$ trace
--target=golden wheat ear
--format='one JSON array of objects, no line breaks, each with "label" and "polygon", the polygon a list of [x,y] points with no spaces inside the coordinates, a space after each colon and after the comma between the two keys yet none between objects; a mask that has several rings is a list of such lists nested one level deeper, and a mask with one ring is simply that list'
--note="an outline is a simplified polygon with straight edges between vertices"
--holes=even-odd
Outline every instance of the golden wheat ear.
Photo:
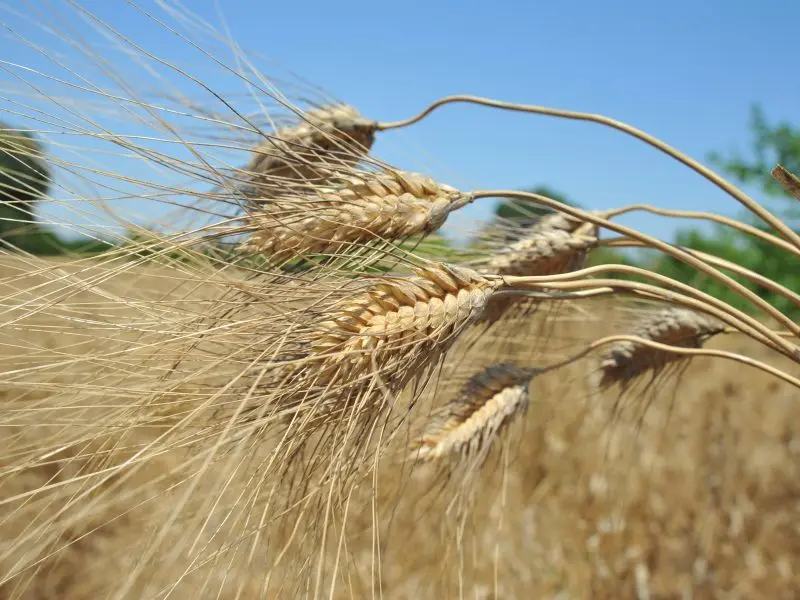
[{"label": "golden wheat ear", "polygon": [[369,288],[335,307],[318,327],[317,333],[308,341],[319,366],[318,373],[324,381],[344,376],[349,380],[357,380],[365,375],[374,374],[376,366],[380,375],[393,379],[413,377],[417,369],[429,363],[450,347],[461,330],[478,316],[485,306],[488,299],[501,283],[487,280],[474,271],[450,265],[436,264],[416,269],[414,276],[378,278]]},{"label": "golden wheat ear", "polygon": [[[476,270],[485,275],[534,276],[550,276],[574,271],[585,267],[589,252],[598,245],[598,228],[594,225],[557,213],[544,217],[513,242],[485,259]],[[465,341],[465,351],[470,351],[475,344],[481,343],[487,351],[495,352],[494,345],[504,343],[503,335],[498,336],[493,344],[483,338],[490,328],[502,327],[501,321],[508,324],[513,331],[517,328],[509,320],[528,320],[542,305],[542,300],[518,295],[496,295],[491,300],[473,331],[467,334],[469,341]],[[548,302],[543,305],[554,314],[560,307],[558,303]],[[547,333],[542,331],[537,337],[541,337]]]},{"label": "golden wheat ear", "polygon": [[365,418],[371,422],[381,418],[388,406],[385,400],[401,393],[409,382],[424,378],[450,348],[460,334],[484,309],[488,298],[501,285],[501,281],[491,281],[468,269],[444,264],[434,264],[415,269],[414,275],[380,276],[349,279],[347,287],[333,286],[322,300],[318,300],[311,313],[301,312],[285,315],[281,355],[298,357],[292,360],[260,363],[268,372],[263,382],[283,381],[280,385],[269,391],[266,409],[261,403],[252,408],[265,414],[285,413],[296,415],[294,428],[310,434],[343,418]]},{"label": "golden wheat ear", "polygon": [[514,419],[527,410],[529,402],[529,384],[538,371],[532,368],[525,368],[507,363],[500,363],[489,367],[471,378],[451,401],[435,414],[430,427],[412,445],[415,458],[426,461],[455,457],[459,460],[465,460],[485,453],[502,430]]},{"label": "golden wheat ear", "polygon": [[249,216],[243,229],[252,233],[241,249],[246,253],[263,253],[278,261],[311,254],[340,254],[351,248],[362,248],[366,244],[405,239],[413,235],[430,233],[443,225],[450,212],[468,203],[472,197],[422,175],[399,171],[386,171],[381,173],[366,172],[341,175],[335,185],[321,187],[310,192],[284,196],[274,200]]},{"label": "golden wheat ear", "polygon": [[251,160],[246,170],[246,184],[242,190],[256,210],[266,201],[281,193],[287,185],[296,182],[314,181],[318,183],[326,179],[332,170],[354,166],[368,154],[374,142],[377,122],[366,119],[354,107],[344,104],[334,104],[306,111],[299,123],[278,129],[274,135],[265,135],[266,139],[254,148]]},{"label": "golden wheat ear", "polygon": [[[643,318],[633,326],[630,334],[645,340],[682,348],[701,348],[708,339],[724,331],[722,324],[707,316],[687,309],[667,308]],[[686,356],[629,341],[620,341],[611,345],[601,360],[596,384],[601,390],[619,384],[623,389],[629,386],[638,378],[647,373],[658,374],[670,365],[686,360]]]}]

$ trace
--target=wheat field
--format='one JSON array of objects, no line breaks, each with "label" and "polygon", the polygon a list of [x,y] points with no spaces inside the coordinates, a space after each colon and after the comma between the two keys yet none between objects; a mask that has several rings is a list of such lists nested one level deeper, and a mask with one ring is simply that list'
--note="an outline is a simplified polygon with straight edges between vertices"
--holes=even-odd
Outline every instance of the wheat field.
[{"label": "wheat field", "polygon": [[[124,4],[144,24],[151,51],[126,34],[124,17],[112,24],[74,1],[63,3],[72,20],[44,13],[6,28],[18,49],[33,52],[32,66],[0,60],[10,82],[0,99],[0,114],[18,124],[0,126],[3,220],[0,291],[0,600],[363,598],[743,598],[800,597],[800,327],[790,311],[800,306],[799,292],[720,256],[687,248],[619,223],[633,212],[710,223],[751,238],[791,261],[800,258],[800,232],[719,174],[645,131],[609,116],[465,95],[443,97],[396,120],[378,120],[290,73],[271,75],[225,34],[178,2],[159,0],[152,5]],[[457,103],[524,117],[569,120],[614,131],[687,168],[726,194],[743,217],[635,204],[588,212],[542,194],[508,189],[462,189],[380,158],[372,145]],[[730,302],[656,271],[653,263],[592,261],[599,254],[632,249],[679,263],[737,298]],[[466,223],[468,243],[449,245],[441,233],[453,212],[501,200],[525,218]],[[78,232],[94,245],[51,257],[29,249],[30,240],[54,241],[51,225]],[[800,179],[777,164],[771,174],[788,196],[800,197]],[[182,42],[197,62],[168,59],[170,44],[158,35]],[[26,27],[47,41],[41,46],[25,37]]]},{"label": "wheat field", "polygon": [[[598,396],[589,383],[584,365],[532,379],[530,408],[480,470],[466,474],[388,460],[380,465],[374,484],[354,493],[340,545],[341,523],[335,523],[319,585],[335,597],[440,598],[546,598],[793,598],[799,593],[800,541],[797,498],[800,494],[800,410],[796,390],[761,373],[730,363],[697,358],[674,386],[663,386],[661,392],[620,399],[613,391]],[[2,588],[5,597],[92,598],[114,591],[158,532],[183,478],[197,468],[189,453],[178,447],[153,458],[111,495],[98,495],[90,511],[74,505],[53,524],[65,523],[66,548],[39,565],[30,588],[20,595],[11,582]],[[23,430],[6,421],[5,444],[22,448],[58,428],[58,412],[46,399],[87,376],[81,369],[98,368],[103,354],[151,334],[99,337],[98,331],[73,323],[71,336],[51,313],[4,337],[3,413],[38,422]],[[172,553],[194,517],[186,514],[187,526],[174,525],[154,555],[134,597],[184,578],[169,597],[211,597],[262,597],[263,578],[252,565],[243,571],[231,548],[187,576],[185,561]],[[123,461],[139,445],[158,438],[162,426],[131,428],[112,450],[101,438],[50,463],[3,479],[3,498],[67,480],[86,469],[86,461]],[[188,299],[188,295],[158,267],[139,267],[139,272],[116,276],[100,288],[128,299]],[[286,557],[287,572],[273,576],[266,597],[309,596],[314,590],[292,589],[308,559],[299,550],[297,562]],[[10,384],[13,370],[49,364],[57,354],[96,356],[98,361],[59,370],[59,379],[29,371]],[[448,376],[425,395],[418,410],[422,414],[473,372],[469,364],[446,365]],[[8,528],[21,525],[8,517],[26,501],[4,502],[0,549],[4,570],[21,559]],[[20,274],[25,260],[3,259],[4,292],[31,289],[48,278]],[[95,323],[111,317],[96,295],[87,291],[70,299],[70,307]],[[243,523],[202,528],[206,544],[225,546],[246,530]],[[93,409],[101,419],[104,407],[126,402],[125,388],[88,396],[96,406],[84,406],[89,426]],[[207,493],[215,494],[232,462],[221,457],[203,475]],[[585,324],[566,321],[547,334],[567,347]],[[505,340],[496,360],[518,360],[526,345]],[[740,351],[751,349],[752,342],[732,336],[714,345]],[[613,333],[612,318],[592,323],[594,337]],[[57,510],[41,492],[33,501],[46,511]],[[528,324],[526,335],[541,335],[540,325]],[[136,306],[117,308],[135,320]],[[180,415],[180,401],[169,412]],[[63,497],[53,489],[52,502]],[[413,435],[410,426],[399,438]],[[192,291],[201,303],[203,291]]]}]

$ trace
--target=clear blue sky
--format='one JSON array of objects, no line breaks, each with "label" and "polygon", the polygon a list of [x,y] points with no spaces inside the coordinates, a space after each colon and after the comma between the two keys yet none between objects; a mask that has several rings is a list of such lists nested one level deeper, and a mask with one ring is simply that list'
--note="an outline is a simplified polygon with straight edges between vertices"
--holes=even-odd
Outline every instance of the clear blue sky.
[{"label": "clear blue sky", "polygon": [[[634,124],[704,162],[709,150],[748,149],[748,118],[751,102],[761,103],[770,119],[800,121],[800,80],[796,76],[800,46],[800,2],[723,0],[651,2],[620,1],[524,2],[277,2],[211,1],[185,2],[197,14],[229,32],[242,48],[262,53],[379,120],[393,120],[412,115],[439,96],[462,93],[604,114]],[[643,202],[674,208],[702,208],[735,215],[739,207],[711,184],[643,143],[597,125],[455,105],[441,109],[415,128],[382,134],[374,148],[376,155],[397,166],[422,171],[460,188],[518,188],[546,184],[591,209]],[[188,44],[168,32],[154,33],[154,25],[120,0],[94,0],[82,4],[159,55],[184,63],[213,87],[223,84]],[[626,221],[664,237],[671,237],[675,221],[643,216]],[[0,38],[5,60],[40,63],[7,36]],[[485,218],[491,205],[469,207],[462,218]],[[14,28],[22,21],[12,14],[0,10],[0,18]],[[27,23],[25,29],[43,45],[48,37]],[[140,3],[160,14],[153,2]],[[0,71],[0,88],[9,77]],[[39,9],[47,3],[30,2]]]}]

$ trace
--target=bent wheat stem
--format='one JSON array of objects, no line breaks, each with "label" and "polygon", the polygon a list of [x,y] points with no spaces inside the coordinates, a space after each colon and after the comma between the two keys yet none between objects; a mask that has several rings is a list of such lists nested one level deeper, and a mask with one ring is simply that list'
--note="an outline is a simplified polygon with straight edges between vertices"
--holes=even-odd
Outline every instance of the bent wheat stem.
[{"label": "bent wheat stem", "polygon": [[[752,281],[761,286],[772,291],[788,300],[800,308],[800,295],[772,280],[737,264],[707,253],[685,247],[680,247],[685,251],[710,264],[733,272]],[[647,245],[637,241],[622,239],[608,239],[600,242],[600,246],[620,248],[621,247],[632,247],[643,248]]]},{"label": "bent wheat stem", "polygon": [[730,289],[746,299],[800,337],[800,326],[756,294],[729,276],[708,265],[684,250],[653,237],[641,233],[631,228],[616,224],[583,210],[573,208],[555,200],[530,192],[520,192],[507,190],[491,191],[482,190],[473,194],[475,199],[486,197],[505,197],[531,201],[565,213],[639,241],[652,248],[660,251],[695,268],[726,285]]},{"label": "bent wheat stem", "polygon": [[602,115],[531,105],[520,104],[467,95],[454,95],[437,100],[416,116],[401,121],[382,123],[378,124],[378,130],[384,131],[407,126],[420,121],[437,108],[446,104],[462,102],[487,106],[500,109],[539,114],[574,120],[593,122],[621,131],[646,143],[684,164],[723,190],[777,231],[800,250],[800,235],[789,227],[778,218],[730,183],[700,163],[655,137],[630,125]]},{"label": "bent wheat stem", "polygon": [[[546,277],[504,277],[505,282],[512,287],[520,288],[530,286],[559,290],[580,290],[597,288],[606,289],[610,288],[616,292],[625,291],[635,294],[656,298],[662,301],[681,304],[712,315],[749,335],[764,344],[796,360],[798,356],[798,348],[750,316],[711,296],[686,285],[661,275],[642,269],[625,265],[606,264],[593,267],[571,273]],[[647,277],[685,292],[684,294],[647,284],[614,279],[583,279],[586,275],[606,271],[615,271]]]},{"label": "bent wheat stem", "polygon": [[796,256],[800,256],[800,249],[791,244],[756,227],[725,216],[712,213],[684,210],[665,209],[646,204],[635,204],[600,212],[599,214],[605,218],[610,219],[630,212],[641,211],[663,216],[679,218],[706,220],[718,223],[759,238]]}]

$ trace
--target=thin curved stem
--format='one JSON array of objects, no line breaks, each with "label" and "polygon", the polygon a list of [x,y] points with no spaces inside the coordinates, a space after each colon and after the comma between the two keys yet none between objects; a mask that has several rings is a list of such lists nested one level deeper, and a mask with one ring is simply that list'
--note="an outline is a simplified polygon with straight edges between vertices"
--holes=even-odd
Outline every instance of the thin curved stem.
[{"label": "thin curved stem", "polygon": [[665,209],[645,204],[636,204],[600,212],[604,218],[610,219],[620,215],[635,211],[641,211],[668,217],[708,220],[724,225],[761,239],[793,254],[800,257],[800,249],[779,238],[757,228],[737,220],[712,213],[694,211]]},{"label": "thin curved stem", "polygon": [[[800,308],[800,295],[770,279],[737,264],[713,255],[689,248],[680,247],[685,251],[712,265],[729,270],[785,298]],[[644,244],[634,240],[629,240],[622,238],[602,240],[598,244],[605,247],[639,247],[637,248],[648,247]]]},{"label": "thin curved stem", "polygon": [[735,280],[686,252],[675,246],[639,232],[631,228],[616,224],[598,216],[535,193],[506,190],[483,190],[474,193],[474,198],[490,197],[494,198],[503,197],[512,198],[524,201],[529,201],[549,207],[556,210],[642,242],[649,247],[658,250],[691,266],[721,282],[800,337],[800,326],[756,294]]},{"label": "thin curved stem", "polygon": [[628,335],[615,335],[602,338],[593,342],[586,348],[579,353],[562,361],[542,368],[538,372],[546,372],[561,368],[577,361],[603,346],[622,341],[631,342],[667,352],[691,356],[701,356],[726,359],[736,361],[761,370],[794,386],[800,388],[800,380],[774,367],[746,356],[727,351],[698,348],[683,348],[657,342],[636,336]]},{"label": "thin curved stem", "polygon": [[437,108],[450,103],[469,103],[507,110],[538,114],[574,120],[594,122],[621,131],[646,143],[677,160],[713,183],[734,198],[778,232],[800,250],[800,235],[739,189],[700,163],[655,137],[630,125],[601,115],[539,106],[506,102],[469,95],[454,95],[437,100],[416,116],[404,120],[378,124],[378,130],[384,131],[407,126],[420,121]]},{"label": "thin curved stem", "polygon": [[[778,336],[791,338],[796,337],[790,332],[777,330],[773,330],[773,334]],[[733,328],[726,328],[720,333],[729,334],[742,334],[743,332]]]},{"label": "thin curved stem", "polygon": [[[531,285],[550,289],[563,290],[582,289],[600,287],[639,293],[643,292],[660,300],[670,303],[678,303],[709,314],[741,331],[755,340],[768,346],[795,360],[800,359],[800,350],[792,343],[775,334],[772,330],[750,317],[719,300],[689,286],[652,272],[634,267],[610,264],[596,266],[566,274],[551,276],[501,277],[510,286]],[[643,276],[653,279],[661,283],[680,289],[683,293],[666,290],[650,284],[611,279],[585,279],[588,275],[605,271],[614,271]]]}]

